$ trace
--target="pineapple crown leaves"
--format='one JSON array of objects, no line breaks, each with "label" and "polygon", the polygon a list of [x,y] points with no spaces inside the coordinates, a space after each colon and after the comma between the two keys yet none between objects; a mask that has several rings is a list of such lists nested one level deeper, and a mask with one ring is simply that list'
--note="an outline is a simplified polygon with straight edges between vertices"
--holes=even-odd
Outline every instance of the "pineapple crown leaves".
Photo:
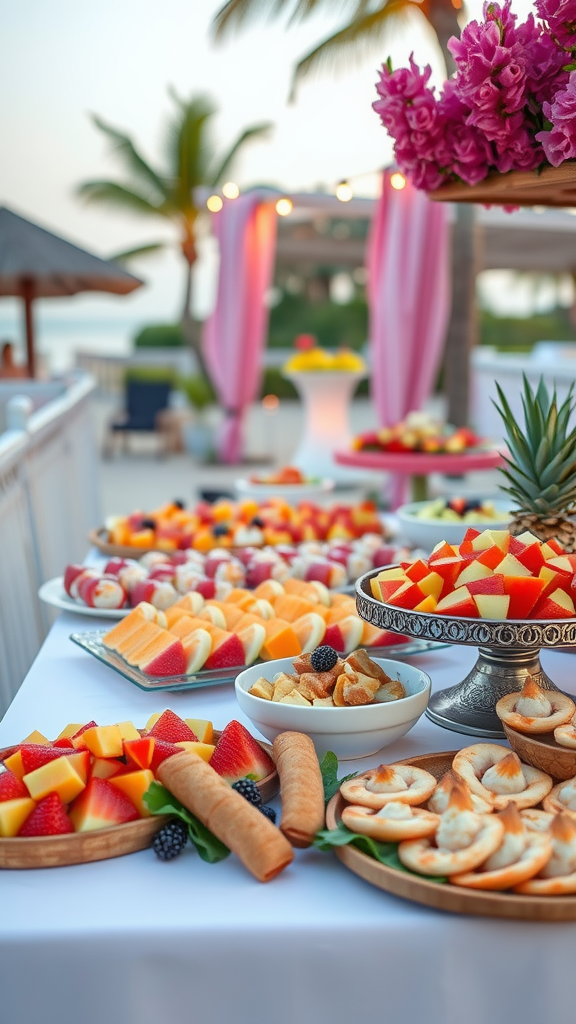
[{"label": "pineapple crown leaves", "polygon": [[515,500],[520,510],[544,515],[552,513],[568,513],[576,503],[576,427],[569,432],[569,420],[576,406],[572,384],[565,399],[559,409],[556,390],[550,395],[541,377],[535,393],[523,375],[522,403],[524,415],[524,430],[520,427],[500,386],[496,383],[500,404],[493,402],[504,423],[510,456],[504,456],[509,468],[500,470],[511,486],[501,488]]}]

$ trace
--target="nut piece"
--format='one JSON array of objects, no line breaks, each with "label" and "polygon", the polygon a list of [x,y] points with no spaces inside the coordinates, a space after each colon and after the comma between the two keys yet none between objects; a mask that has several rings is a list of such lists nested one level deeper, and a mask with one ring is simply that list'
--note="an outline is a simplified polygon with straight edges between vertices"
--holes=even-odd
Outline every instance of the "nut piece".
[{"label": "nut piece", "polygon": [[370,703],[379,687],[379,681],[359,672],[356,681],[346,681],[343,686],[343,698],[346,704],[354,706]]},{"label": "nut piece", "polygon": [[274,685],[263,677],[260,677],[253,685],[248,692],[253,695],[268,700],[272,700],[274,691]]},{"label": "nut piece", "polygon": [[294,688],[291,692],[281,698],[279,703],[307,706],[311,706],[311,703],[304,697],[300,694],[298,690]]},{"label": "nut piece", "polygon": [[379,666],[369,657],[364,649],[358,649],[350,654],[345,661],[356,671],[379,680],[381,685],[391,682],[390,677],[385,673],[383,669]]}]

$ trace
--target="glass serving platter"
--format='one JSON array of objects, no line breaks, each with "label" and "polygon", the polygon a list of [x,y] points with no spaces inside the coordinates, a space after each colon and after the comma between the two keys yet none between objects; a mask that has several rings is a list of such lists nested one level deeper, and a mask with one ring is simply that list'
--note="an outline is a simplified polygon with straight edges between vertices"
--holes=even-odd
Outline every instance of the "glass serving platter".
[{"label": "glass serving platter", "polygon": [[[120,656],[105,648],[102,642],[106,630],[70,634],[70,640],[141,689],[154,692],[169,691],[176,692],[232,683],[247,666],[235,666],[223,669],[201,670],[192,675],[185,675],[165,677],[152,677],[127,664]],[[421,640],[412,640],[402,643],[367,649],[369,654],[375,657],[394,658],[401,660],[405,657],[448,646],[447,644]],[[262,661],[262,666],[271,663]]]}]

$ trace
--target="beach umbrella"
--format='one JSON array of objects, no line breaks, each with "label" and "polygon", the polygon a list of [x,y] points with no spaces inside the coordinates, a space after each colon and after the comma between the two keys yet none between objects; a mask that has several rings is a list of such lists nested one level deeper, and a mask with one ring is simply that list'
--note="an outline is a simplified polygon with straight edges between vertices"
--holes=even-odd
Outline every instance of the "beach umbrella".
[{"label": "beach umbrella", "polygon": [[67,296],[89,291],[127,294],[141,286],[142,282],[114,263],[100,259],[15,213],[6,207],[0,207],[0,296],[19,296],[23,299],[25,312],[28,371],[30,376],[34,376],[35,364],[34,333],[32,303],[37,298]]}]

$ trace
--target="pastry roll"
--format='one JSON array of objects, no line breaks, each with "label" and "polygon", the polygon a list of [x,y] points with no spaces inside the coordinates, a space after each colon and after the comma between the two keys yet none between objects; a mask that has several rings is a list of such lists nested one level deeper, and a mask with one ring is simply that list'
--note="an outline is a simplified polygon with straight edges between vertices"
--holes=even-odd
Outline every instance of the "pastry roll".
[{"label": "pastry roll", "polygon": [[273,744],[273,756],[279,776],[282,802],[282,813],[280,829],[294,847],[310,847],[316,834],[324,825],[324,793],[321,773],[313,742],[307,735],[296,732],[284,732],[277,736]]},{"label": "pastry roll", "polygon": [[229,786],[202,758],[190,751],[184,751],[162,761],[156,773],[161,783],[236,855],[250,872],[261,882],[269,881],[291,863],[294,855],[290,844],[275,825],[243,797]]}]

